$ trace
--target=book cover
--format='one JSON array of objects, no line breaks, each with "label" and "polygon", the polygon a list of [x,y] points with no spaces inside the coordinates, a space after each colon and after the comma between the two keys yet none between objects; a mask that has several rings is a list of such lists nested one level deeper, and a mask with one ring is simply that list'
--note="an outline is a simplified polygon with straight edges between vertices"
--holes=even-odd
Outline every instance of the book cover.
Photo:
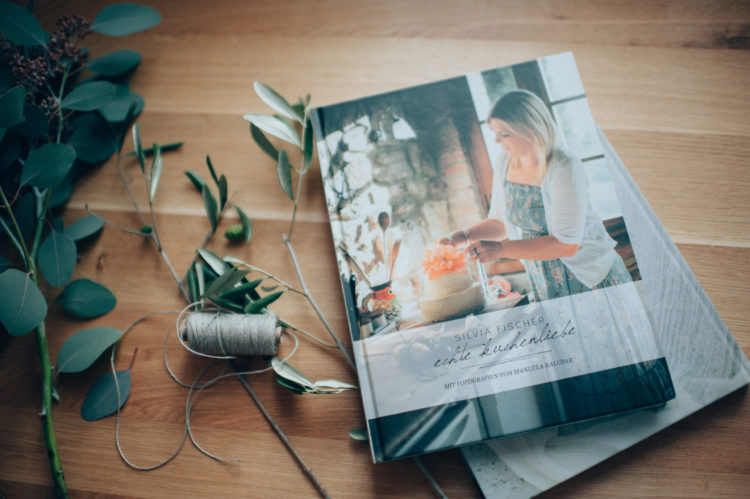
[{"label": "book cover", "polygon": [[666,361],[656,343],[646,310],[640,270],[572,54],[568,53],[315,109],[312,116],[324,188],[349,321],[373,458],[379,462],[660,405],[675,397]]},{"label": "book cover", "polygon": [[684,259],[605,137],[600,131],[615,187],[622,204],[625,218],[631,228],[632,244],[638,256],[655,335],[668,359],[677,397],[662,410],[636,412],[577,426],[554,429],[463,447],[462,453],[485,497],[504,497],[527,498],[541,493],[628,448],[738,389],[750,383],[750,363],[726,326]]}]

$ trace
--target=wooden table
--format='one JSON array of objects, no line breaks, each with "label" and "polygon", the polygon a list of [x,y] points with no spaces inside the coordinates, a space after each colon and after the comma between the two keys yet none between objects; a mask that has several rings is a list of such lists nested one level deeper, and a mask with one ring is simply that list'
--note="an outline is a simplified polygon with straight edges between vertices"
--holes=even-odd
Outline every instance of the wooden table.
[{"label": "wooden table", "polygon": [[[574,51],[594,115],[746,353],[750,353],[750,197],[750,94],[747,89],[750,75],[750,3],[741,1],[501,2],[213,1],[148,2],[164,14],[161,26],[123,39],[92,35],[87,41],[94,57],[122,47],[139,51],[144,57],[130,84],[147,100],[140,122],[145,143],[184,141],[183,149],[165,156],[165,170],[155,207],[166,250],[180,273],[186,269],[208,228],[201,200],[182,172],[190,169],[206,175],[205,154],[229,178],[231,197],[253,218],[254,236],[249,246],[227,245],[220,237],[208,247],[220,254],[231,253],[296,283],[281,237],[288,227],[292,206],[279,187],[273,164],[253,143],[241,114],[267,111],[252,89],[252,81],[261,80],[291,98],[310,92],[318,106],[566,51]],[[230,380],[204,393],[193,410],[193,429],[202,445],[221,456],[243,459],[241,464],[214,462],[188,444],[176,460],[155,472],[134,472],[121,461],[114,448],[114,418],[85,423],[78,414],[89,385],[109,367],[103,359],[86,373],[59,377],[55,424],[68,484],[74,496],[281,497],[317,495],[238,382]],[[604,496],[747,497],[750,493],[750,399],[745,388],[550,491],[549,496]],[[350,439],[346,432],[364,424],[358,392],[331,396],[296,396],[278,386],[268,373],[251,379],[258,395],[332,496],[432,496],[431,488],[411,460],[372,465],[366,443]],[[73,320],[52,304],[48,324],[53,361],[62,342],[79,329],[99,324],[121,328],[150,311],[180,309],[184,304],[166,267],[146,240],[109,228],[84,248],[75,276],[101,281],[117,295],[115,311],[89,322]],[[0,494],[9,497],[42,497],[52,492],[39,419],[39,370],[33,334],[16,338],[0,334]],[[186,391],[169,380],[162,363],[162,340],[173,316],[151,318],[127,335],[119,346],[117,367],[126,368],[136,347],[132,393],[123,412],[121,438],[127,454],[141,465],[154,464],[170,453],[181,438]],[[348,337],[319,174],[315,168],[305,186],[293,240],[312,291],[337,332]],[[80,181],[63,217],[67,223],[83,215],[85,204],[117,225],[140,227],[112,159]],[[473,497],[481,495],[456,450],[424,457],[424,462],[450,497]],[[304,340],[294,363],[312,377],[356,380],[342,356]],[[49,29],[60,14],[76,12],[92,20],[99,1],[38,2],[35,9]],[[311,309],[299,298],[284,296],[272,309],[321,336],[326,335]],[[189,378],[201,366],[172,344],[168,351],[177,370]]]}]

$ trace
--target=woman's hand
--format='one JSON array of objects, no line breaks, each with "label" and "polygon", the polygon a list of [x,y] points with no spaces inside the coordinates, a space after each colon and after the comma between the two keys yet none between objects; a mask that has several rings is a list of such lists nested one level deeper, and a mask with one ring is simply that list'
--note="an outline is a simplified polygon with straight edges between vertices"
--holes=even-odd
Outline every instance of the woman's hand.
[{"label": "woman's hand", "polygon": [[468,246],[467,250],[472,258],[482,263],[486,263],[497,259],[505,257],[504,252],[505,248],[503,242],[497,241],[479,240]]},{"label": "woman's hand", "polygon": [[469,241],[468,234],[466,230],[460,230],[452,232],[438,241],[442,245],[449,245],[454,247],[458,245],[467,243]]}]

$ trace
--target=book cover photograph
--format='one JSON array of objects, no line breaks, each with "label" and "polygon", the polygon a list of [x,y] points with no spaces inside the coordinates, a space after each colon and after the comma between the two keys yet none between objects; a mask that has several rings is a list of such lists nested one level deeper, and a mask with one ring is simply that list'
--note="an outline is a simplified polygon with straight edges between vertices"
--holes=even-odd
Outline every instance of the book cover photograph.
[{"label": "book cover photograph", "polygon": [[667,365],[654,336],[637,261],[607,164],[606,156],[571,53],[563,54],[315,109],[312,118],[326,199],[356,361],[373,458],[377,462],[663,405],[676,396]]}]

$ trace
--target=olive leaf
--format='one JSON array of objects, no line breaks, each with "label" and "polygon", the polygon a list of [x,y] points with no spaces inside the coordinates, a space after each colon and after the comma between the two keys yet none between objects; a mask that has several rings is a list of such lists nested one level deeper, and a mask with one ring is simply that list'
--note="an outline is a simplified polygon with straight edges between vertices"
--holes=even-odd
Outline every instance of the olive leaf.
[{"label": "olive leaf", "polygon": [[198,285],[196,276],[194,268],[190,267],[188,270],[186,278],[188,286],[188,290],[191,302],[196,302],[200,300],[200,295],[198,291]]},{"label": "olive leaf", "polygon": [[42,28],[36,17],[28,10],[7,1],[0,1],[0,30],[6,38],[17,45],[38,46],[45,46],[49,40],[49,36]]},{"label": "olive leaf", "polygon": [[93,215],[87,215],[77,220],[64,229],[64,233],[74,241],[82,240],[95,234],[103,228],[104,222],[100,217]]},{"label": "olive leaf", "polygon": [[69,283],[57,297],[56,300],[68,313],[80,318],[94,318],[105,314],[111,311],[116,305],[116,299],[113,293],[108,289],[102,285],[87,279],[78,279]]},{"label": "olive leaf", "polygon": [[43,295],[29,275],[16,269],[9,269],[0,274],[0,287],[3,291],[4,296],[0,303],[0,321],[11,335],[16,336],[25,334],[35,327],[45,318],[47,311],[47,305]]},{"label": "olive leaf", "polygon": [[234,268],[224,273],[216,279],[212,281],[206,290],[205,296],[220,295],[224,292],[231,289],[243,279],[249,272],[249,271]]},{"label": "olive leaf", "polygon": [[254,301],[247,304],[244,309],[244,313],[249,314],[257,313],[278,299],[283,293],[283,291],[277,291],[279,292],[272,293]]},{"label": "olive leaf", "polygon": [[249,294],[253,293],[255,289],[265,278],[261,278],[256,280],[245,283],[226,290],[220,293],[220,297],[225,299],[234,300],[244,298],[245,294]]},{"label": "olive leaf", "polygon": [[43,145],[30,153],[25,162],[21,174],[21,185],[30,185],[38,187],[53,187],[63,180],[74,163],[76,156],[75,150],[69,145],[53,143],[49,143]]},{"label": "olive leaf", "polygon": [[303,122],[299,115],[290,105],[287,100],[271,88],[255,80],[254,85],[254,90],[264,103],[276,111],[290,119],[300,122]]},{"label": "olive leaf", "polygon": [[206,212],[212,228],[212,231],[215,232],[217,228],[218,224],[217,201],[206,184],[202,188],[202,195]]},{"label": "olive leaf", "polygon": [[141,55],[137,52],[132,50],[125,49],[119,50],[91,60],[86,64],[86,68],[102,76],[108,77],[119,76],[133,69],[141,60]]},{"label": "olive leaf", "polygon": [[344,382],[332,379],[328,379],[324,380],[319,380],[314,382],[314,386],[323,392],[328,393],[339,393],[348,390],[358,390],[357,386]]},{"label": "olive leaf", "polygon": [[228,197],[228,186],[227,179],[223,173],[219,178],[218,183],[217,181],[219,191],[220,205],[220,209],[223,210],[227,201]]},{"label": "olive leaf", "polygon": [[218,185],[219,181],[209,156],[208,154],[206,157],[206,163],[212,178],[217,185]]},{"label": "olive leaf", "polygon": [[287,122],[272,116],[251,113],[244,115],[244,119],[248,121],[264,132],[291,143],[297,147],[301,147],[299,135],[295,129]]},{"label": "olive leaf", "polygon": [[203,248],[199,248],[198,252],[201,257],[212,270],[219,276],[223,274],[230,266],[215,254],[209,250]]},{"label": "olive leaf", "polygon": [[25,122],[24,113],[26,91],[24,86],[20,85],[12,88],[0,96],[0,128],[6,128]]},{"label": "olive leaf", "polygon": [[90,111],[98,109],[109,103],[115,97],[115,87],[112,83],[104,81],[94,81],[83,83],[74,88],[62,101],[61,108],[79,111]]},{"label": "olive leaf", "polygon": [[242,235],[246,244],[250,241],[252,234],[252,225],[251,221],[247,215],[239,207],[235,205],[234,207],[241,221],[242,227]]},{"label": "olive leaf", "polygon": [[79,331],[66,340],[61,347],[58,355],[57,368],[59,372],[73,373],[82,371],[89,367],[96,361],[98,357],[118,340],[122,336],[122,332],[117,329],[109,327],[95,327]]},{"label": "olive leaf", "polygon": [[[162,153],[178,149],[183,145],[183,142],[173,142],[175,143],[160,144],[160,148]],[[142,150],[144,157],[151,156],[154,152],[154,148],[147,148]],[[131,151],[127,153],[126,152],[125,156],[134,156],[136,151]]]},{"label": "olive leaf", "polygon": [[150,7],[127,3],[121,3],[108,6],[102,9],[91,24],[90,29],[95,32],[111,36],[120,37],[135,33],[152,27],[158,25],[161,21],[161,13]]},{"label": "olive leaf", "polygon": [[259,147],[268,155],[273,159],[276,160],[278,156],[278,152],[277,150],[258,127],[251,123],[250,128],[251,135],[254,140]]},{"label": "olive leaf", "polygon": [[156,194],[162,172],[163,166],[163,162],[160,148],[158,144],[154,144],[154,155],[152,161],[151,171],[150,176],[150,186],[149,195],[151,200],[154,199]]},{"label": "olive leaf", "polygon": [[349,437],[355,440],[365,441],[369,440],[368,431],[364,428],[356,428],[358,429],[353,429],[348,432]]},{"label": "olive leaf", "polygon": [[292,185],[291,170],[291,166],[289,163],[286,151],[283,148],[279,153],[277,164],[277,175],[281,186],[283,190],[292,201],[294,201],[294,195]]},{"label": "olive leaf", "polygon": [[306,393],[305,389],[299,385],[291,382],[281,377],[276,377],[276,382],[282,386],[292,391],[298,395]]},{"label": "olive leaf", "polygon": [[316,389],[313,382],[303,374],[288,363],[275,356],[270,358],[270,363],[273,370],[277,375],[285,380],[300,386],[306,391],[315,391]]},{"label": "olive leaf", "polygon": [[303,142],[304,168],[308,167],[311,161],[313,152],[313,131],[311,121],[309,117],[305,123],[303,134],[304,139]]},{"label": "olive leaf", "polygon": [[116,383],[114,374],[109,372],[99,378],[90,389],[86,396],[81,409],[81,415],[84,420],[89,421],[93,421],[101,419],[117,412],[125,403],[129,397],[131,386],[131,375],[130,368],[116,372]]},{"label": "olive leaf", "polygon": [[199,192],[202,192],[203,188],[206,184],[205,180],[197,174],[191,171],[184,171],[185,174],[190,180]]},{"label": "olive leaf", "polygon": [[134,148],[134,152],[138,160],[142,173],[146,172],[145,171],[145,156],[142,148],[140,136],[140,124],[135,124],[132,128],[132,139]]},{"label": "olive leaf", "polygon": [[61,286],[66,284],[72,275],[76,262],[76,248],[75,244],[71,238],[63,233],[56,230],[52,230],[39,248],[38,257],[39,268],[46,279],[52,286]]}]

